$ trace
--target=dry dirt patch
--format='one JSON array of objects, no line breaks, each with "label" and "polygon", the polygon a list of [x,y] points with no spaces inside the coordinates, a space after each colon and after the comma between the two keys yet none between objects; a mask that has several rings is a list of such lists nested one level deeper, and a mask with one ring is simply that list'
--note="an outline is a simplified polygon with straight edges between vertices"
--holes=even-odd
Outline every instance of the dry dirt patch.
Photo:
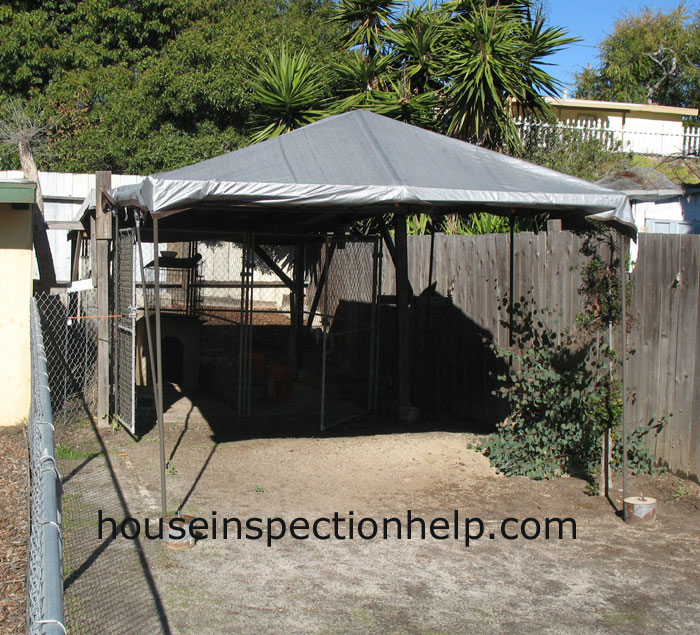
[{"label": "dry dirt patch", "polygon": [[[659,517],[655,527],[637,530],[625,526],[605,499],[585,495],[585,483],[575,477],[543,482],[498,476],[484,457],[466,446],[477,437],[461,432],[440,430],[438,424],[401,432],[380,421],[351,425],[318,436],[250,438],[220,443],[205,420],[190,418],[187,422],[168,419],[165,452],[171,460],[167,476],[169,508],[198,516],[281,517],[287,519],[353,512],[356,517],[405,517],[407,508],[429,520],[459,510],[462,516],[480,517],[495,533],[504,517],[573,517],[577,524],[577,539],[560,541],[483,539],[466,548],[460,540],[280,540],[268,548],[264,541],[202,540],[189,552],[173,552],[157,541],[141,541],[149,572],[163,608],[162,629],[178,633],[263,632],[347,633],[524,632],[636,632],[648,630],[691,632],[698,629],[696,598],[700,591],[698,514],[700,503],[697,486],[670,475],[632,478],[632,490],[659,498]],[[159,514],[158,442],[154,430],[137,443],[122,432],[104,434],[105,447],[131,514],[139,519]],[[86,448],[93,442],[85,429],[63,440]],[[384,434],[369,434],[373,426]]]},{"label": "dry dirt patch", "polygon": [[26,629],[26,585],[28,530],[28,460],[25,430],[23,426],[0,427],[0,630],[4,633],[24,633]]}]

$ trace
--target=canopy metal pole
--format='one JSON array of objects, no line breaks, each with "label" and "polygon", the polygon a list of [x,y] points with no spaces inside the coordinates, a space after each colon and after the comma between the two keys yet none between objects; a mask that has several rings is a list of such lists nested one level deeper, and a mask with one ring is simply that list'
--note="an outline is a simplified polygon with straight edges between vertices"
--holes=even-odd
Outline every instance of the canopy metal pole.
[{"label": "canopy metal pole", "polygon": [[[421,351],[427,363],[426,348],[430,339],[430,315],[434,268],[435,229],[433,227],[431,232],[428,274],[428,282],[425,311],[423,350]],[[439,412],[439,397],[436,393],[439,388],[439,381],[430,381],[431,377],[436,378],[439,372],[439,347],[435,347],[433,342],[433,354],[431,360],[432,364],[426,364],[423,369],[424,375],[424,381],[421,382],[423,389],[423,406],[427,405],[429,395],[431,391],[429,386],[432,384],[433,388],[434,404]]]},{"label": "canopy metal pole", "polygon": [[[327,345],[328,330],[330,326],[330,322],[328,316],[328,281],[327,277],[323,282],[323,303],[321,323],[322,329],[322,361],[321,384],[320,424],[320,430],[324,432],[325,428],[326,401]],[[328,235],[327,234],[325,245],[325,264],[324,271],[327,275],[330,265],[330,259],[333,253]],[[313,319],[312,315],[309,319]]]},{"label": "canopy metal pole", "polygon": [[154,272],[155,335],[157,384],[156,406],[158,421],[160,452],[161,498],[162,515],[167,516],[167,505],[165,473],[166,465],[163,414],[163,383],[162,360],[161,323],[160,289],[159,276],[158,224],[158,219],[153,219]]},{"label": "canopy metal pole", "polygon": [[622,430],[623,452],[623,514],[624,520],[627,520],[627,515],[624,504],[624,500],[628,497],[628,437],[627,404],[626,364],[627,352],[627,318],[626,314],[627,310],[626,296],[627,276],[627,252],[628,240],[625,236],[621,236],[620,274],[621,282],[622,326]]},{"label": "canopy metal pole", "polygon": [[[144,313],[146,328],[149,359],[153,384],[154,398],[155,403],[159,404],[159,382],[154,354],[150,322],[150,313],[148,305],[148,299],[146,291],[146,279],[139,220],[135,224],[138,246],[140,267],[144,305]],[[166,505],[166,491],[163,436],[162,431],[162,416],[158,416],[159,434],[161,441],[161,506],[162,515],[165,516],[167,512]],[[161,403],[161,414],[162,412],[162,401]]]}]

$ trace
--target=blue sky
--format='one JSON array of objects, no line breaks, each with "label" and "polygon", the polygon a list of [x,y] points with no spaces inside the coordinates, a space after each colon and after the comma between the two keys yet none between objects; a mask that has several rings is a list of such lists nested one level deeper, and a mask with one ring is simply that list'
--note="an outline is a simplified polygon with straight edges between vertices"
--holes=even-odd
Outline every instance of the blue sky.
[{"label": "blue sky", "polygon": [[[669,10],[678,6],[680,0],[650,0],[641,2],[626,0],[583,0],[583,2],[568,0],[548,0],[547,5],[550,24],[567,28],[571,35],[581,37],[582,41],[552,56],[547,60],[557,65],[548,67],[548,71],[571,89],[573,82],[573,73],[582,69],[589,63],[594,67],[598,64],[596,44],[612,31],[616,19],[624,16],[626,12],[634,13],[647,6],[653,9]],[[698,10],[698,2],[686,2],[686,8],[693,13]]]}]

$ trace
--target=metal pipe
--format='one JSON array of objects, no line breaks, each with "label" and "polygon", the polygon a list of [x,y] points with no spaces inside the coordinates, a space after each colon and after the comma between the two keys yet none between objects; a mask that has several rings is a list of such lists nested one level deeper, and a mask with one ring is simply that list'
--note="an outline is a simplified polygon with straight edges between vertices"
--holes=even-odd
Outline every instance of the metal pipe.
[{"label": "metal pipe", "polygon": [[[425,347],[430,340],[430,314],[434,268],[434,260],[435,232],[433,227],[430,242],[429,265],[429,273],[425,311],[424,338],[423,342],[424,350],[420,352],[423,356],[430,374],[432,364],[427,366],[426,353]],[[423,389],[423,406],[427,407],[428,396],[430,393],[428,380],[421,382]],[[439,360],[435,360],[435,354],[439,354],[439,348],[433,344],[433,349],[435,353],[432,360],[434,364],[433,368],[436,372],[439,365]],[[439,409],[439,402],[436,402],[437,409]]]},{"label": "metal pipe", "polygon": [[[324,284],[324,295],[322,319],[321,323],[323,332],[322,339],[322,363],[321,388],[320,431],[325,430],[325,409],[327,362],[326,358],[327,346],[327,331],[328,319],[327,315],[328,309],[328,286],[326,280]],[[326,239],[326,264],[329,265],[331,253],[328,236]]]},{"label": "metal pipe", "polygon": [[627,516],[624,504],[624,499],[628,498],[628,434],[627,411],[627,387],[626,368],[627,346],[627,321],[626,317],[627,307],[626,297],[627,275],[627,246],[628,244],[626,236],[621,236],[620,274],[621,280],[622,326],[622,430],[623,452],[623,509],[624,519],[627,520]]},{"label": "metal pipe", "polygon": [[374,361],[375,357],[377,310],[378,306],[377,300],[378,296],[377,292],[378,284],[378,262],[379,258],[378,245],[376,240],[373,246],[372,296],[371,299],[371,310],[369,342],[370,346],[369,355],[368,386],[368,412],[373,412],[374,408],[374,403],[375,372]]},{"label": "metal pipe", "polygon": [[[158,404],[158,384],[157,371],[154,353],[150,321],[150,312],[148,306],[148,300],[147,293],[144,292],[143,296],[144,300],[144,315],[146,327],[147,341],[150,367],[153,385],[154,398],[154,402]],[[138,246],[140,267],[141,277],[142,281],[145,280],[145,270],[142,247],[140,228],[138,220],[135,225]],[[164,487],[164,481],[162,481],[160,486]]]},{"label": "metal pipe", "polygon": [[374,364],[375,371],[374,376],[373,406],[372,411],[376,414],[378,407],[379,366],[379,352],[381,340],[381,303],[383,276],[383,244],[380,239],[377,246],[378,250],[378,263],[377,270],[378,282],[375,301],[376,305],[376,325],[374,355],[375,359]]},{"label": "metal pipe", "polygon": [[[40,585],[42,599],[29,593],[28,606],[29,630],[34,633],[37,626],[42,633],[65,633],[62,558],[62,521],[60,507],[60,477],[56,468],[54,449],[54,430],[49,383],[48,367],[36,300],[32,298],[30,323],[32,358],[32,402],[29,426],[32,474],[35,488],[40,489],[34,492],[37,502],[33,508],[41,511],[40,517],[33,516],[31,522],[31,533],[40,532],[41,536],[36,542],[41,545],[39,553],[32,553],[31,547],[28,555],[31,562],[39,557]],[[35,615],[39,620],[33,621]]]},{"label": "metal pipe", "polygon": [[161,321],[159,266],[158,227],[158,220],[153,218],[154,271],[154,288],[155,322],[157,389],[156,406],[158,421],[160,453],[161,506],[163,517],[167,515],[166,474],[165,442],[164,437],[163,408],[163,383],[162,360]]}]

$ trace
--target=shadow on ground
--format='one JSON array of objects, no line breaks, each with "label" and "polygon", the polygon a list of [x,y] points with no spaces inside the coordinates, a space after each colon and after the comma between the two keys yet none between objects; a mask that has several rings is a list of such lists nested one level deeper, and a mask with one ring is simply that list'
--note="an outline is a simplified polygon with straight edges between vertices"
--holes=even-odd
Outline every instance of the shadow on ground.
[{"label": "shadow on ground", "polygon": [[114,471],[111,458],[93,422],[93,433],[86,443],[96,449],[85,452],[85,459],[59,460],[59,468],[64,476],[63,501],[64,579],[66,623],[70,633],[171,633],[168,619],[144,553],[141,539],[129,540],[112,540],[109,522],[104,524],[104,535],[100,539],[98,527],[99,513],[120,523],[123,519],[138,515],[138,511],[130,509],[122,486]]}]

